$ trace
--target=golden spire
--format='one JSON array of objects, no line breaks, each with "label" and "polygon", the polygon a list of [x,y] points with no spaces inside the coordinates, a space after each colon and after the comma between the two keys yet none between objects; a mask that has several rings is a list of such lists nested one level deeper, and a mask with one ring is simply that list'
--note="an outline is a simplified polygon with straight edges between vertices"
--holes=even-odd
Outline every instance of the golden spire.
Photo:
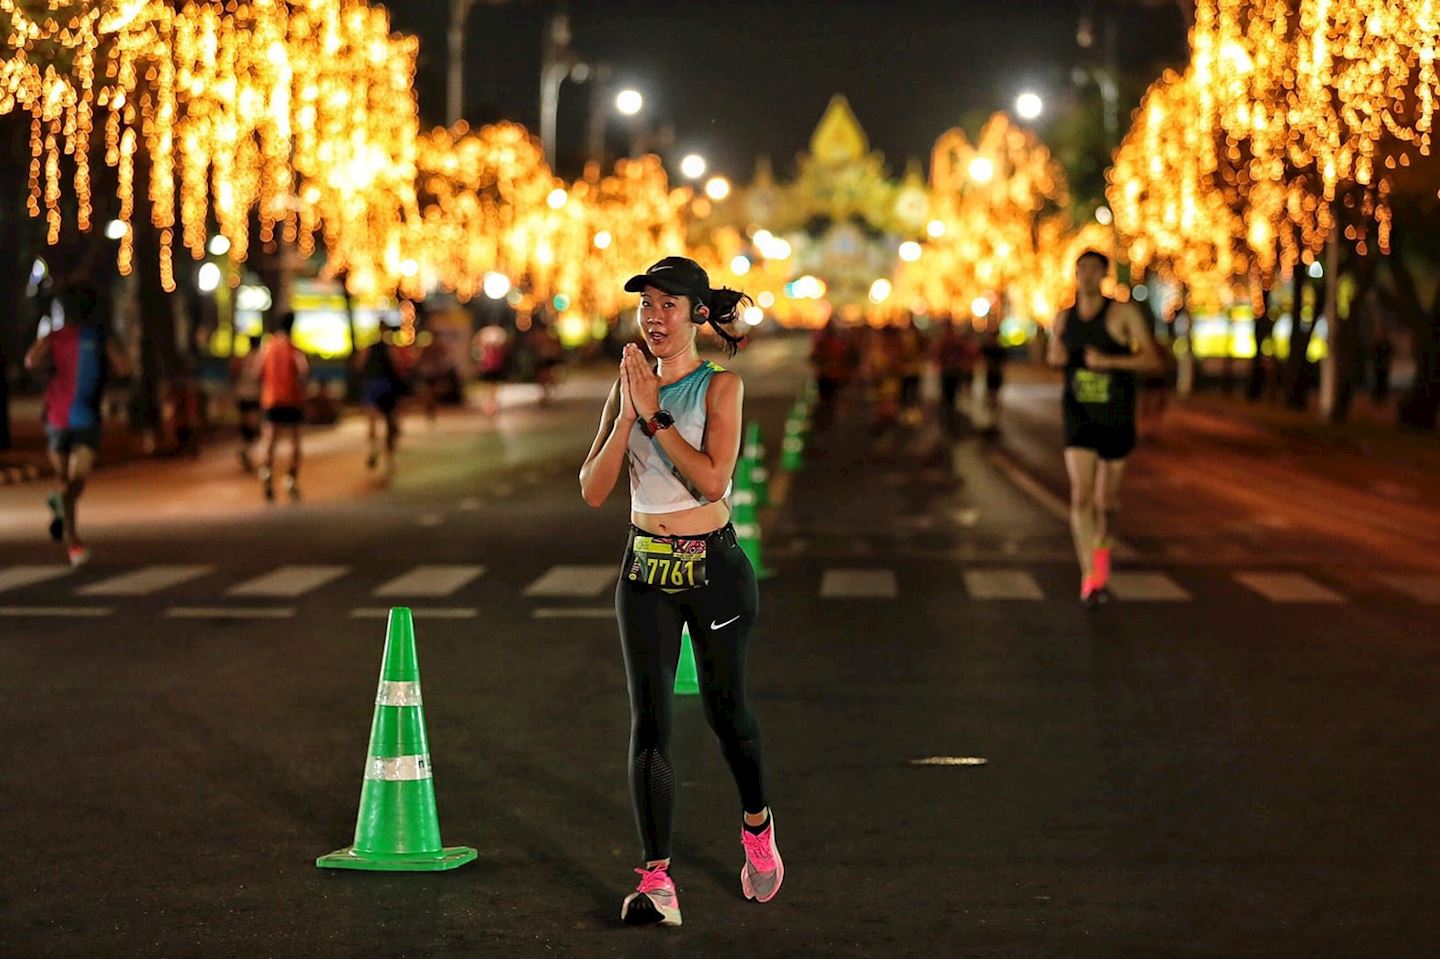
[{"label": "golden spire", "polygon": [[831,100],[812,137],[810,148],[810,154],[824,164],[841,164],[855,161],[865,156],[869,150],[868,140],[846,98],[838,93]]}]

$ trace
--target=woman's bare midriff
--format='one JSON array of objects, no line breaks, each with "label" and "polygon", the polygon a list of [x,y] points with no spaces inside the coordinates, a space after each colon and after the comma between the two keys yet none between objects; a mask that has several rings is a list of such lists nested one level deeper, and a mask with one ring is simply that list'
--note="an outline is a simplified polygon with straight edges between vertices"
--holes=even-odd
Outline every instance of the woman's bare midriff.
[{"label": "woman's bare midriff", "polygon": [[699,536],[721,528],[730,521],[730,510],[725,502],[719,501],[681,511],[654,514],[632,511],[630,521],[636,527],[650,534],[660,536]]}]

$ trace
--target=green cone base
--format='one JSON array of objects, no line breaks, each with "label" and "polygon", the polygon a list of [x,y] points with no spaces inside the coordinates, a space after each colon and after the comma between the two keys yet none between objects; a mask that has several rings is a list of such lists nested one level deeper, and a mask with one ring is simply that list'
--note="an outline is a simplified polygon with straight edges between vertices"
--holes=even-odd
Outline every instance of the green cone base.
[{"label": "green cone base", "polygon": [[454,869],[477,858],[477,850],[470,847],[445,847],[439,853],[386,855],[357,853],[352,845],[316,859],[316,867],[324,868],[376,871],[442,871]]}]

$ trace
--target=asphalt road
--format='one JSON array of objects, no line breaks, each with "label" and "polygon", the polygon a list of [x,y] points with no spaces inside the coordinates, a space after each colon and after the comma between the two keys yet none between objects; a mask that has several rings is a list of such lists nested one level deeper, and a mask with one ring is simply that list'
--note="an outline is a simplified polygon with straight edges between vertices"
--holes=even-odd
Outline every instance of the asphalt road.
[{"label": "asphalt road", "polygon": [[[686,923],[679,929],[625,929],[616,919],[639,859],[625,785],[626,695],[609,596],[624,537],[625,497],[590,511],[574,481],[607,384],[579,376],[544,408],[517,389],[498,419],[463,410],[409,424],[397,476],[387,488],[366,476],[357,423],[315,436],[302,503],[266,506],[223,448],[194,463],[143,463],[102,474],[84,508],[94,563],[70,574],[45,536],[41,487],[0,489],[0,721],[7,732],[6,839],[0,846],[0,954],[7,956],[615,955],[766,956],[1427,956],[1440,930],[1434,907],[1439,582],[1433,550],[1338,561],[1333,531],[1284,512],[1289,528],[1255,521],[1264,511],[1207,517],[1188,491],[1136,473],[1145,501],[1127,531],[1120,601],[1092,615],[1079,609],[1067,535],[1044,471],[1015,472],[1047,442],[1043,415],[1016,416],[999,444],[971,436],[951,444],[928,426],[871,437],[857,394],[782,488],[785,502],[763,514],[767,566],[751,670],[787,879],[779,898],[763,906],[740,898],[737,794],[693,698],[680,701],[675,748],[681,784],[674,871]],[[477,847],[478,861],[450,874],[369,874],[317,871],[313,859],[350,841],[389,605],[415,607],[425,706],[444,841]],[[783,415],[801,386],[798,345],[770,341],[738,364],[775,464]]]}]

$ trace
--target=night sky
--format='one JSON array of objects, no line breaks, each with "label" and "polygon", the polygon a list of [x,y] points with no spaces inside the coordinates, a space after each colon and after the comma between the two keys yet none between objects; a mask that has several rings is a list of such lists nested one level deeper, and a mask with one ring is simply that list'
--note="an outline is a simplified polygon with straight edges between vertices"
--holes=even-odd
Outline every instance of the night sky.
[{"label": "night sky", "polygon": [[[1033,88],[1052,102],[1079,97],[1071,81],[1072,66],[1098,60],[1097,52],[1079,49],[1075,40],[1078,17],[1095,3],[1052,0],[952,0],[865,2],[854,0],[735,0],[728,2],[633,0],[571,0],[572,47],[579,55],[611,63],[616,79],[644,92],[647,122],[673,125],[676,136],[671,170],[682,153],[696,150],[708,158],[714,171],[747,180],[759,155],[769,155],[781,176],[789,172],[833,93],[847,95],[874,148],[883,152],[892,171],[902,170],[908,156],[925,161],[937,135],[971,117],[1010,107],[1021,88]],[[481,0],[470,15],[467,43],[465,116],[474,124],[512,118],[537,132],[542,29],[553,4],[544,0],[515,0],[493,7]],[[1173,1],[1152,0],[1156,5],[1114,6],[1121,65],[1133,75],[1131,98],[1167,63],[1184,62],[1185,38],[1182,17]],[[417,82],[423,124],[443,123],[448,0],[391,0],[394,29],[420,36],[421,48]],[[559,135],[560,173],[574,175],[582,157],[589,88],[566,81],[560,96]],[[625,146],[624,121],[616,116],[610,126],[612,150]]]}]

